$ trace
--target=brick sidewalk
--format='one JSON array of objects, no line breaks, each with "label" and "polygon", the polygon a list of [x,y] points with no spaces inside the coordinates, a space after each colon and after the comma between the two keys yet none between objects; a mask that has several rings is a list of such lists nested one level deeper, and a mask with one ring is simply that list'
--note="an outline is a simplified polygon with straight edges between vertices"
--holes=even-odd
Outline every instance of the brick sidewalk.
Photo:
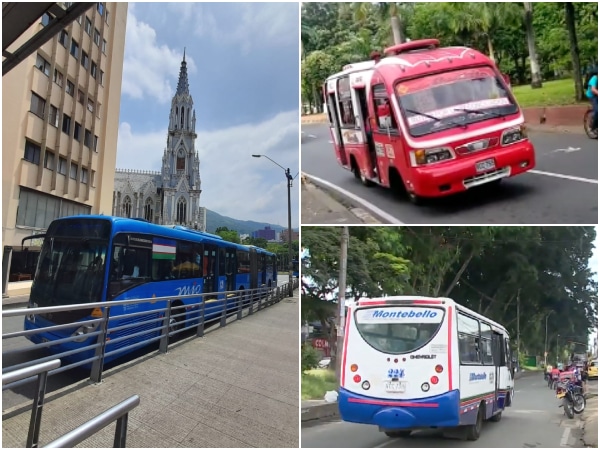
[{"label": "brick sidewalk", "polygon": [[[208,333],[202,338],[195,338],[172,347],[167,354],[150,354],[108,370],[101,385],[92,385],[84,381],[47,394],[41,422],[40,447],[55,439],[132,395],[140,395],[140,405],[129,414],[127,447],[148,448],[210,448],[218,447],[235,448],[246,447],[299,448],[298,420],[300,411],[298,397],[299,351],[298,341],[299,298],[297,289],[294,296]],[[2,448],[23,448],[26,440],[31,412],[31,400],[25,404],[3,410],[2,435]],[[115,427],[114,423],[83,442],[78,447],[106,448],[112,446]]]},{"label": "brick sidewalk", "polygon": [[583,414],[584,427],[582,440],[587,447],[598,448],[598,398],[597,395],[588,399],[585,410]]}]

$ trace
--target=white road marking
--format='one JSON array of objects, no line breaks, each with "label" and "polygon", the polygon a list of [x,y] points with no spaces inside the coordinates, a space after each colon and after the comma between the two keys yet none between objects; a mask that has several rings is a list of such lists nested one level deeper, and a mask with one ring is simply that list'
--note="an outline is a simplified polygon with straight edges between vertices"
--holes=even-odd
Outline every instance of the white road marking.
[{"label": "white road marking", "polygon": [[581,150],[581,148],[574,148],[570,146],[568,148],[564,149],[557,149],[552,152],[563,152],[568,153],[575,152]]},{"label": "white road marking", "polygon": [[303,172],[303,176],[313,180],[317,183],[328,187],[358,203],[363,207],[371,212],[375,215],[380,217],[391,224],[403,224],[403,222],[369,202],[346,190],[327,181],[317,177],[307,174]]},{"label": "white road marking", "polygon": [[334,142],[331,140],[328,141],[329,144],[333,144]]},{"label": "white road marking", "polygon": [[593,184],[598,184],[598,180],[591,179],[579,177],[568,175],[554,173],[536,170],[535,169],[527,172],[526,173],[538,174],[547,176],[576,181]]},{"label": "white road marking", "polygon": [[570,428],[565,428],[560,443],[560,447],[568,447],[568,443],[569,437],[571,431]]}]

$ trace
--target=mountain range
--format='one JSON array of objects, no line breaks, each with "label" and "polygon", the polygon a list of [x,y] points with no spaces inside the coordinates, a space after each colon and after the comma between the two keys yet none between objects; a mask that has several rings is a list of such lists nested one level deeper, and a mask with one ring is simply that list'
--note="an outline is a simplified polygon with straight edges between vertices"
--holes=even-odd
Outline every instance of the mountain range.
[{"label": "mountain range", "polygon": [[[234,230],[241,234],[252,234],[252,232],[263,229],[267,226],[276,231],[279,232],[288,228],[286,227],[267,223],[251,221],[240,220],[218,214],[219,213],[206,209],[207,219],[206,217],[207,226],[206,231],[210,233],[215,233],[216,229],[220,227],[226,227],[230,230]],[[293,230],[298,231],[295,227]]]}]

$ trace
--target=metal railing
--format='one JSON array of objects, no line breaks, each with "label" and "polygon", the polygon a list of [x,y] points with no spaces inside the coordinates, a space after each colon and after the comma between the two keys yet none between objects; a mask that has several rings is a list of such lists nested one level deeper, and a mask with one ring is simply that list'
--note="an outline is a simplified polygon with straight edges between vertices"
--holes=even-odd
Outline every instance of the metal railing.
[{"label": "metal railing", "polygon": [[[34,320],[38,315],[69,311],[101,309],[103,316],[87,320],[3,334],[3,340],[25,337],[36,342],[35,349],[52,348],[53,355],[4,368],[2,373],[21,369],[59,358],[63,359],[63,366],[48,371],[49,376],[78,367],[90,368],[90,382],[101,383],[105,362],[132,351],[158,341],[160,353],[167,353],[170,345],[175,337],[188,330],[194,329],[197,337],[203,337],[206,323],[218,322],[220,327],[226,326],[228,318],[242,319],[244,310],[250,315],[278,302],[288,296],[288,282],[273,288],[262,287],[257,289],[214,293],[194,294],[182,296],[140,299],[35,308],[25,308],[2,311],[2,317],[28,316]],[[111,316],[110,311],[115,308],[125,306],[135,309],[135,305],[145,305],[144,310]],[[11,389],[33,381],[35,377],[31,376],[6,384],[2,389]],[[30,346],[3,351],[3,360],[31,349]],[[53,333],[53,339],[34,337],[38,334]],[[296,278],[293,282],[294,289],[299,286]],[[56,346],[64,346],[57,353]],[[63,344],[71,344],[66,349]]]},{"label": "metal railing", "polygon": [[58,368],[61,364],[60,359],[54,359],[49,361],[12,371],[2,375],[2,380],[3,390],[7,389],[10,384],[16,381],[24,379],[29,379],[37,376],[37,384],[34,396],[29,428],[26,445],[27,448],[37,448],[38,444],[42,413],[47,383],[47,377],[48,371]]},{"label": "metal railing", "polygon": [[68,433],[46,445],[44,448],[71,448],[75,446],[112,423],[116,420],[117,422],[115,432],[113,448],[126,448],[126,441],[128,417],[128,413],[140,404],[140,396],[134,395],[109,409],[85,423]]}]

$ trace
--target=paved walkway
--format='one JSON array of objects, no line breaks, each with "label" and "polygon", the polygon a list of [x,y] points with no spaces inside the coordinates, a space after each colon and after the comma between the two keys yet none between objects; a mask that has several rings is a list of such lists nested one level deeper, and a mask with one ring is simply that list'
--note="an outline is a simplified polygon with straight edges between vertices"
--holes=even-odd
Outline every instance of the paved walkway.
[{"label": "paved walkway", "polygon": [[[243,319],[171,348],[168,354],[147,356],[106,371],[102,385],[90,385],[86,380],[47,395],[41,423],[40,446],[45,445],[134,394],[140,395],[140,405],[130,413],[126,447],[161,448],[242,447],[299,448],[299,404],[298,397],[299,347],[298,343],[299,303],[297,289],[295,295]],[[3,411],[2,434],[2,448],[24,447],[29,425],[31,402]],[[111,425],[78,446],[101,448],[112,447],[115,427]]]},{"label": "paved walkway", "polygon": [[322,224],[363,224],[367,223],[372,224],[381,223],[362,209],[347,207],[335,199],[324,190],[316,186],[305,178],[303,177],[301,187],[302,202],[301,217],[301,223],[305,225],[309,224],[313,225]]}]

